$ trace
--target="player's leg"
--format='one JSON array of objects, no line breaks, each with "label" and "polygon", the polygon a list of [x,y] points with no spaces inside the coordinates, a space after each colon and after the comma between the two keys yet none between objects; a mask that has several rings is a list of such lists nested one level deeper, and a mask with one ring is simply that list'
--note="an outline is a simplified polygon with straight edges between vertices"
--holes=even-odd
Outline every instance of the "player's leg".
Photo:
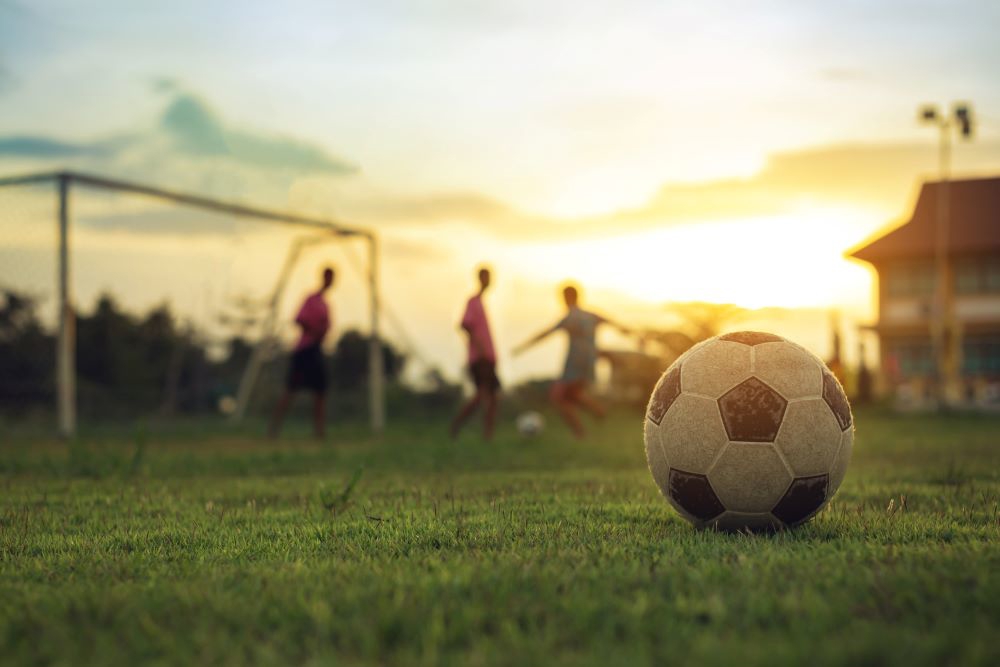
[{"label": "player's leg", "polygon": [[493,435],[495,428],[496,416],[499,396],[497,390],[492,387],[486,387],[483,393],[484,415],[484,438],[488,441],[492,440]]},{"label": "player's leg", "polygon": [[452,421],[450,426],[449,433],[452,438],[456,438],[465,423],[476,410],[482,400],[482,395],[477,387],[476,393],[467,401],[463,404],[458,413]]},{"label": "player's leg", "polygon": [[293,393],[291,389],[286,389],[278,401],[273,411],[268,430],[268,435],[271,439],[275,439],[279,435],[283,421],[292,401]]},{"label": "player's leg", "polygon": [[469,365],[468,371],[475,388],[475,395],[464,403],[450,425],[449,432],[452,439],[456,438],[465,423],[477,409],[483,399],[482,388],[484,385],[484,381],[481,362],[475,361]]},{"label": "player's leg", "polygon": [[325,439],[325,393],[321,392],[314,392],[313,416],[314,434],[318,439]]},{"label": "player's leg", "polygon": [[574,383],[561,381],[555,381],[550,390],[550,397],[557,410],[560,415],[568,425],[576,437],[582,438],[585,433],[582,424],[573,409],[573,403],[570,397]]},{"label": "player's leg", "polygon": [[495,363],[489,363],[488,368],[484,365],[481,381],[481,386],[483,390],[483,403],[485,407],[484,414],[484,438],[488,441],[492,440],[495,427],[499,398],[499,393],[501,385],[497,375]]},{"label": "player's leg", "polygon": [[290,357],[285,391],[279,399],[272,414],[268,430],[268,436],[273,439],[279,435],[284,420],[292,401],[294,392],[301,386],[304,376],[302,355],[300,350],[296,350]]},{"label": "player's leg", "polygon": [[325,436],[325,398],[327,381],[325,365],[321,347],[316,346],[310,355],[310,371],[308,377],[308,384],[314,395],[313,412],[314,437],[322,440]]},{"label": "player's leg", "polygon": [[581,385],[575,391],[571,392],[570,397],[571,401],[597,418],[602,419],[606,416],[606,408],[596,399],[587,392],[586,386]]}]

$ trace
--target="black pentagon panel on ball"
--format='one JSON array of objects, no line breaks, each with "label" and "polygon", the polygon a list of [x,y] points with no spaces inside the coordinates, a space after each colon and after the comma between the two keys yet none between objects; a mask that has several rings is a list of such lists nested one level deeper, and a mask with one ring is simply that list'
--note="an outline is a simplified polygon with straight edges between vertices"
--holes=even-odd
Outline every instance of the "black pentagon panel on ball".
[{"label": "black pentagon panel on ball", "polygon": [[772,514],[787,525],[791,526],[802,522],[814,514],[826,501],[828,485],[828,474],[797,478],[793,480],[789,488],[772,510]]},{"label": "black pentagon panel on ball", "polygon": [[687,512],[701,521],[707,521],[721,514],[725,509],[712,488],[706,475],[691,473],[671,468],[669,475],[669,496]]},{"label": "black pentagon panel on ball", "polygon": [[836,418],[842,431],[848,429],[852,423],[852,419],[850,407],[848,400],[839,382],[836,378],[828,369],[824,369],[823,378],[823,389],[822,396],[824,400],[829,406]]},{"label": "black pentagon panel on ball", "polygon": [[720,340],[742,343],[746,345],[753,346],[769,342],[780,342],[784,339],[776,335],[763,332],[747,331],[740,331],[727,334],[720,336]]},{"label": "black pentagon panel on ball", "polygon": [[773,442],[777,436],[788,402],[772,388],[755,377],[750,377],[719,398],[718,402],[723,422],[730,440],[748,442]]},{"label": "black pentagon panel on ball", "polygon": [[667,411],[681,393],[681,366],[677,364],[667,372],[659,382],[651,397],[647,412],[649,419],[659,426]]}]

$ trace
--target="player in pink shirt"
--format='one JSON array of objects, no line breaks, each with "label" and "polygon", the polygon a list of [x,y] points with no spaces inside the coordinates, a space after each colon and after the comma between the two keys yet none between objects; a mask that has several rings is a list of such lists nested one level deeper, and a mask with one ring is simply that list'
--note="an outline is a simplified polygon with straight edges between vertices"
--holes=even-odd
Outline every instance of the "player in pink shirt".
[{"label": "player in pink shirt", "polygon": [[314,394],[314,432],[317,438],[323,438],[325,433],[324,403],[326,387],[326,376],[321,345],[331,328],[331,316],[324,296],[335,280],[335,271],[329,267],[324,269],[321,289],[306,298],[294,320],[301,330],[300,336],[291,358],[285,391],[275,408],[269,430],[271,438],[277,437],[294,393],[300,389],[307,389]]},{"label": "player in pink shirt", "polygon": [[478,273],[480,289],[468,302],[460,324],[461,329],[465,331],[468,337],[468,369],[475,386],[476,394],[464,404],[452,422],[450,429],[451,436],[455,438],[468,418],[476,411],[480,404],[484,404],[484,437],[489,441],[493,434],[497,409],[500,384],[496,371],[496,354],[482,298],[491,281],[490,271],[486,268],[481,268]]}]

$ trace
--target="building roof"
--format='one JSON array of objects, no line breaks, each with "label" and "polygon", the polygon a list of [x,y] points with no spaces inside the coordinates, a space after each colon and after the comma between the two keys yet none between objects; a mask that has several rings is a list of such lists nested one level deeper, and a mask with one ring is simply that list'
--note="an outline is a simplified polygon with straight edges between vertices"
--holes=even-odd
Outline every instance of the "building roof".
[{"label": "building roof", "polygon": [[[948,182],[949,212],[948,254],[973,254],[1000,250],[1000,177],[964,180],[956,180]],[[938,199],[941,189],[941,182],[929,182],[923,184],[911,218],[908,222],[848,252],[849,256],[873,263],[896,259],[929,257],[933,256]]]}]

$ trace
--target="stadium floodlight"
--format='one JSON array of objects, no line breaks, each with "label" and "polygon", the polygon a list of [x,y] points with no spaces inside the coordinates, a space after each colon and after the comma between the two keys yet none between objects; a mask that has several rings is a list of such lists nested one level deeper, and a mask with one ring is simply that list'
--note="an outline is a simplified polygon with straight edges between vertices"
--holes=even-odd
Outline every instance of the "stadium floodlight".
[{"label": "stadium floodlight", "polygon": [[957,103],[954,108],[954,114],[957,122],[959,123],[961,135],[964,139],[970,139],[973,132],[973,120],[970,107],[964,103]]},{"label": "stadium floodlight", "polygon": [[[366,290],[370,331],[369,350],[369,415],[372,431],[379,432],[384,428],[385,416],[382,343],[380,334],[379,259],[378,240],[374,232],[333,220],[262,208],[158,187],[72,171],[58,171],[0,178],[0,187],[9,192],[19,187],[42,186],[41,190],[31,194],[31,202],[52,200],[47,186],[56,185],[55,209],[44,207],[41,224],[17,224],[17,232],[42,237],[51,229],[55,246],[56,282],[54,292],[56,296],[55,399],[59,433],[65,437],[74,436],[77,425],[77,362],[75,333],[76,311],[74,297],[72,264],[79,264],[80,256],[71,245],[71,239],[97,227],[92,211],[83,211],[92,198],[102,197],[122,204],[125,196],[179,207],[197,213],[194,217],[213,216],[230,220],[229,226],[220,226],[217,219],[206,223],[217,237],[239,236],[233,229],[266,225],[267,233],[258,233],[252,253],[245,248],[231,254],[245,263],[259,286],[267,279],[259,267],[262,261],[281,261],[281,252],[275,253],[271,236],[305,228],[327,239],[360,239],[368,245],[367,270],[362,277]],[[186,241],[191,249],[190,260],[170,279],[174,282],[184,281],[189,292],[199,259],[208,252],[203,220],[198,219],[184,228]],[[153,229],[163,224],[163,218],[152,215],[146,217],[135,206],[115,209],[105,220],[110,220],[112,229],[125,224],[134,241],[136,230]],[[277,303],[288,279],[286,266],[280,275],[279,285],[271,292],[271,303]],[[128,289],[136,286],[122,283],[142,283],[142,278],[131,274],[117,275],[117,283]],[[70,212],[71,196],[80,188],[79,211]],[[52,228],[45,224],[44,217],[54,214],[57,222]],[[12,222],[16,205],[3,208]],[[26,259],[24,265],[37,274],[33,261]],[[148,269],[133,262],[129,271]],[[32,256],[48,258],[48,251]],[[53,247],[43,242],[31,247]],[[163,266],[150,267],[162,272]]]},{"label": "stadium floodlight", "polygon": [[952,294],[948,290],[950,267],[950,259],[948,255],[949,217],[949,186],[951,163],[951,133],[953,127],[957,127],[960,135],[964,140],[972,139],[974,123],[971,105],[965,102],[957,102],[952,105],[952,114],[941,113],[936,105],[928,104],[920,107],[918,117],[922,123],[935,126],[939,131],[939,180],[936,197],[937,208],[935,236],[934,240],[936,275],[933,315],[931,319],[931,335],[935,358],[934,368],[938,403],[942,406],[949,404],[948,387],[957,385],[957,354],[951,348],[956,345],[958,339],[954,334]]}]

